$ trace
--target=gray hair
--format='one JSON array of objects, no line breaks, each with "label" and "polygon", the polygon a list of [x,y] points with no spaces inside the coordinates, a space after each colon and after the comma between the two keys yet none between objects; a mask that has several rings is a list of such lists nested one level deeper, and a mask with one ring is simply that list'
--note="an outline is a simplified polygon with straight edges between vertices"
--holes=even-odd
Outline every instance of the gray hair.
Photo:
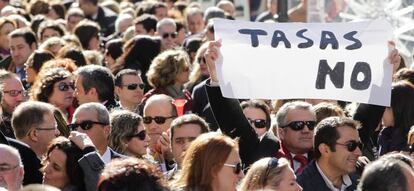
[{"label": "gray hair", "polygon": [[315,119],[315,113],[313,110],[313,106],[310,104],[306,102],[302,101],[295,101],[291,102],[288,102],[283,105],[278,111],[276,115],[276,120],[278,127],[281,127],[287,125],[286,122],[287,124],[286,118],[289,111],[297,109],[301,109],[309,111],[314,117]]},{"label": "gray hair", "polygon": [[85,110],[96,111],[97,113],[97,118],[98,122],[104,123],[106,124],[110,124],[110,120],[109,113],[107,109],[103,104],[95,102],[91,102],[89,103],[85,103],[79,106],[75,111],[73,115],[74,116],[75,116],[80,112]]},{"label": "gray hair", "polygon": [[19,166],[22,167],[23,165],[21,157],[19,151],[15,148],[8,145],[2,144],[0,144],[0,150],[3,151],[8,152],[16,158],[16,162],[17,161]]},{"label": "gray hair", "polygon": [[[133,20],[133,19],[132,15],[131,15],[127,13],[123,13],[125,14],[120,14],[117,18],[115,22],[115,31],[116,33],[120,33],[120,24],[122,21],[130,19]],[[132,25],[132,22],[131,23]]]},{"label": "gray hair", "polygon": [[176,24],[174,20],[170,18],[163,18],[163,19],[158,22],[157,21],[156,30],[158,32],[160,32],[162,27],[165,26],[170,25],[174,27],[174,32],[176,29]]}]

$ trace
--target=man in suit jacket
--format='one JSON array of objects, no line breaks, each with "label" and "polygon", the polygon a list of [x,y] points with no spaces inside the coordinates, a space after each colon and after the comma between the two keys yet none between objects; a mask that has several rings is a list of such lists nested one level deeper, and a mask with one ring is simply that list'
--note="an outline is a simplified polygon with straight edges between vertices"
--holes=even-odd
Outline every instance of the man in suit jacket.
[{"label": "man in suit jacket", "polygon": [[357,177],[352,173],[356,171],[356,165],[358,158],[361,154],[362,144],[359,137],[358,130],[359,124],[354,120],[344,117],[330,117],[321,121],[316,128],[315,132],[314,141],[315,153],[316,161],[313,161],[297,178],[298,182],[303,188],[304,191],[332,191],[341,190],[352,191],[356,189],[357,181]]},{"label": "man in suit jacket", "polygon": [[105,106],[102,104],[94,102],[91,102],[80,105],[75,111],[73,115],[72,122],[69,126],[71,131],[78,131],[87,134],[90,138],[95,146],[102,159],[105,163],[109,163],[112,159],[121,157],[123,156],[114,151],[109,147],[108,138],[110,134],[111,130],[110,120],[109,113]]},{"label": "man in suit jacket", "polygon": [[115,13],[109,9],[98,5],[98,0],[79,0],[79,7],[83,10],[86,17],[91,20],[96,22],[100,25],[103,36],[106,37],[114,33],[115,31],[115,21],[117,17],[116,13]]}]

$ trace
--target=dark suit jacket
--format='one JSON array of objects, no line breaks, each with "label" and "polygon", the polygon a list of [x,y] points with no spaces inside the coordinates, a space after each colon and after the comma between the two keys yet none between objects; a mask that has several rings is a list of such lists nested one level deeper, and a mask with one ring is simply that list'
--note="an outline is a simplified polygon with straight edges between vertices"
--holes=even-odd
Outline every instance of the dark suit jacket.
[{"label": "dark suit jacket", "polygon": [[110,148],[111,159],[119,158],[123,158],[127,156],[118,153]]},{"label": "dark suit jacket", "polygon": [[21,142],[14,139],[8,138],[6,138],[0,131],[0,143],[9,145],[15,148],[19,151],[24,167],[25,174],[24,172],[23,186],[24,185],[25,185],[37,183],[42,183],[43,174],[40,172],[40,168],[42,167],[40,159],[37,157],[35,153],[31,150],[29,146],[24,143]]},{"label": "dark suit jacket", "polygon": [[[319,172],[316,166],[316,162],[312,161],[302,172],[297,178],[298,183],[302,186],[303,190],[304,191],[331,191],[327,186],[322,176]],[[357,186],[357,180],[356,176],[352,175],[350,175],[351,181],[352,181],[352,185],[348,187],[347,187],[346,191],[352,191],[356,190]]]},{"label": "dark suit jacket", "polygon": [[101,29],[101,33],[106,37],[110,35],[115,32],[115,21],[117,18],[116,14],[114,12],[107,8],[99,6],[98,9],[98,13],[97,18],[95,21],[100,25]]},{"label": "dark suit jacket", "polygon": [[244,115],[238,100],[225,98],[222,95],[219,87],[210,87],[207,82],[206,89],[208,98],[215,118],[222,132],[227,135],[233,138],[240,137],[239,144],[239,151],[242,162],[247,166],[264,157],[274,157],[279,149],[279,141],[274,135],[268,132],[265,135],[261,141]]}]

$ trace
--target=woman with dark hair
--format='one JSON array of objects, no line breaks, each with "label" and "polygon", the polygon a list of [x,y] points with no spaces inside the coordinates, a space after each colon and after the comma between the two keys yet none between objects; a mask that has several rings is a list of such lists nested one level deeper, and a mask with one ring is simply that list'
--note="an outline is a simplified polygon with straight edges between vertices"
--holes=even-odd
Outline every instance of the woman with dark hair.
[{"label": "woman with dark hair", "polygon": [[182,163],[183,165],[182,169],[176,181],[173,185],[173,190],[186,190],[209,191],[216,191],[225,190],[227,191],[236,190],[238,183],[243,176],[243,168],[240,161],[237,142],[228,137],[214,132],[212,133],[206,133],[201,135],[193,141],[187,150]]},{"label": "woman with dark hair", "polygon": [[122,55],[123,51],[123,43],[122,39],[115,39],[111,40],[106,43],[105,58],[104,57],[106,67],[110,68],[111,69],[115,64],[117,59]]},{"label": "woman with dark hair", "polygon": [[64,27],[59,23],[57,21],[51,20],[44,20],[40,25],[38,29],[37,36],[40,41],[40,42],[44,42],[46,40],[51,37],[61,37],[65,35],[66,31]]},{"label": "woman with dark hair", "polygon": [[49,12],[47,16],[52,19],[54,20],[61,19],[65,19],[66,10],[65,6],[60,3],[53,3],[50,5],[50,9]]},{"label": "woman with dark hair", "polygon": [[36,50],[36,51],[32,53],[32,54],[27,60],[25,64],[26,75],[26,79],[29,84],[33,84],[35,82],[37,75],[39,72],[42,66],[45,62],[53,59],[54,57],[52,53],[48,51],[44,50]]},{"label": "woman with dark hair", "polygon": [[71,119],[72,112],[70,108],[71,108],[74,98],[73,91],[74,93],[74,84],[72,74],[64,68],[53,68],[41,71],[32,88],[30,95],[32,100],[40,101],[49,103],[55,106],[60,109],[62,113],[64,113],[67,118]]},{"label": "woman with dark hair", "polygon": [[[160,39],[147,36],[136,36],[133,40],[132,47],[124,51],[124,53],[121,57],[124,59],[120,59],[120,64],[124,66],[123,69],[132,69],[137,70],[141,72],[141,77],[144,83],[149,84],[147,79],[146,74],[150,66],[153,59],[160,53],[161,49],[161,43]],[[145,89],[146,92],[150,89],[148,85]]]},{"label": "woman with dark hair", "polygon": [[103,171],[98,184],[98,191],[111,191],[115,190],[130,191],[166,191],[170,190],[164,177],[161,171],[155,166],[146,161],[130,157],[131,158],[116,159],[112,161],[107,165]]},{"label": "woman with dark hair", "polygon": [[2,17],[4,18],[0,18],[0,60],[2,60],[9,56],[10,56],[10,50],[8,36],[9,33],[16,29],[16,24],[12,20]]},{"label": "woman with dark hair", "polygon": [[74,29],[74,33],[79,39],[81,43],[84,50],[95,50],[99,51],[100,49],[100,34],[99,36],[100,30],[100,26],[96,23],[85,19],[79,22]]},{"label": "woman with dark hair", "polygon": [[189,75],[191,68],[188,55],[185,51],[179,50],[166,50],[156,57],[153,61],[147,73],[148,80],[149,84],[154,88],[146,93],[142,101],[142,105],[145,105],[146,100],[153,95],[158,94],[165,94],[175,99],[185,99],[186,103],[184,107],[184,113],[191,111],[192,107],[192,102],[191,93],[187,90],[184,89],[184,85],[189,79]]},{"label": "woman with dark hair", "polygon": [[43,162],[44,163],[43,172],[43,183],[49,185],[54,186],[65,191],[95,191],[100,172],[104,167],[104,163],[96,151],[95,147],[89,137],[85,134],[77,132],[72,132],[68,139],[64,137],[60,137],[53,139],[46,152],[46,157]]},{"label": "woman with dark hair", "polygon": [[79,67],[87,65],[87,61],[83,53],[82,52],[81,47],[76,47],[76,46],[72,44],[69,44],[60,49],[57,55],[58,58],[65,58],[70,59],[75,63],[77,67]]},{"label": "woman with dark hair", "polygon": [[131,156],[139,158],[143,158],[144,155],[147,155],[150,138],[146,132],[145,128],[143,124],[142,117],[135,113],[130,111],[124,110],[119,110],[111,113],[111,124],[112,128],[111,133],[109,139],[109,146],[117,152],[124,155]]},{"label": "woman with dark hair", "polygon": [[414,85],[407,81],[402,80],[394,83],[392,87],[391,96],[391,107],[386,107],[382,117],[382,124],[386,127],[381,130],[378,140],[379,144],[379,154],[382,155],[394,151],[400,151],[406,149],[407,145],[407,136],[410,129],[414,124]]}]

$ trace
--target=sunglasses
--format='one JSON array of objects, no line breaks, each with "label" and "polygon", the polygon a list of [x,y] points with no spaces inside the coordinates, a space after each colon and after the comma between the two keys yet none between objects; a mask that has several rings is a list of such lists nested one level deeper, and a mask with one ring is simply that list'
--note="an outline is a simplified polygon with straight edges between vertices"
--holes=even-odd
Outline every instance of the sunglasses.
[{"label": "sunglasses", "polygon": [[166,117],[160,116],[156,116],[154,117],[148,116],[144,117],[143,118],[143,123],[146,124],[151,124],[153,119],[154,121],[156,121],[154,122],[160,125],[165,123],[166,120],[172,118],[177,117],[175,116]]},{"label": "sunglasses", "polygon": [[62,82],[57,85],[57,86],[60,91],[64,92],[69,90],[70,87],[73,91],[75,88],[74,84],[73,82],[69,83]]},{"label": "sunglasses", "polygon": [[79,127],[84,130],[88,130],[92,128],[94,124],[103,125],[103,126],[108,125],[107,123],[97,122],[89,120],[85,120],[80,123],[76,123],[67,125],[68,129],[70,129],[72,131],[76,131]]},{"label": "sunglasses", "polygon": [[234,174],[238,175],[243,169],[243,165],[241,163],[233,164],[229,164],[225,163],[224,166],[230,167],[234,168],[233,169]]},{"label": "sunglasses", "polygon": [[174,33],[164,33],[162,36],[163,39],[168,38],[170,36],[172,38],[176,38],[177,36],[177,32],[172,32]]},{"label": "sunglasses", "polygon": [[267,180],[268,175],[269,176],[271,170],[276,167],[278,166],[278,159],[274,157],[272,157],[268,162],[266,169],[265,178],[262,180],[264,180],[263,184],[264,186]]},{"label": "sunglasses", "polygon": [[248,119],[249,123],[253,125],[257,128],[265,128],[266,126],[266,120],[262,119],[252,119],[248,118],[247,121]]},{"label": "sunglasses", "polygon": [[3,91],[3,93],[10,95],[12,97],[16,97],[20,95],[21,93],[22,95],[22,96],[26,97],[28,94],[26,90],[10,90],[8,91]]},{"label": "sunglasses", "polygon": [[131,138],[137,137],[139,140],[144,141],[146,137],[146,132],[147,131],[144,130],[140,131],[140,132],[133,135],[128,136]]},{"label": "sunglasses", "polygon": [[137,90],[135,89],[140,88],[142,91],[145,87],[145,84],[141,83],[140,84],[134,83],[132,84],[124,85],[122,86],[127,87],[128,90]]},{"label": "sunglasses", "polygon": [[282,126],[282,128],[289,127],[293,130],[295,131],[299,131],[303,129],[304,129],[305,125],[312,131],[314,129],[316,125],[316,121],[293,121],[288,124],[284,126]]},{"label": "sunglasses", "polygon": [[337,143],[339,142],[335,143],[339,145],[345,146],[348,151],[351,152],[355,151],[357,147],[358,148],[362,151],[363,147],[364,146],[362,142],[353,140],[349,141],[344,144],[342,143]]}]

